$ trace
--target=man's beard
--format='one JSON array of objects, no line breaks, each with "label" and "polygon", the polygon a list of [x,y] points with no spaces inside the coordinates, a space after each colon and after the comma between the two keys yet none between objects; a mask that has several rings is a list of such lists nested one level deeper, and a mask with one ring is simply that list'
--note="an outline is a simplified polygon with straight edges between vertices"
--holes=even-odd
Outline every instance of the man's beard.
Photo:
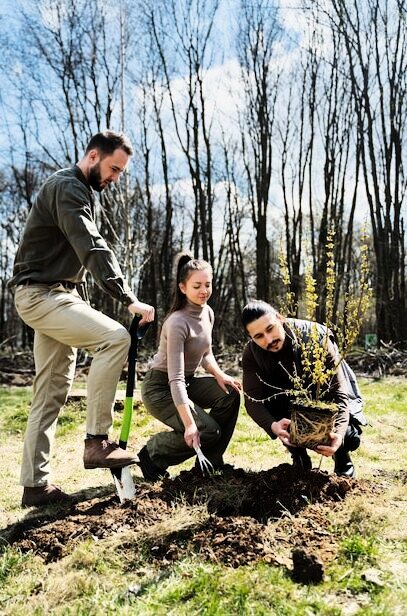
[{"label": "man's beard", "polygon": [[100,192],[105,188],[102,184],[102,180],[100,170],[100,163],[97,163],[94,167],[90,168],[88,176],[88,182],[92,188],[98,192]]}]

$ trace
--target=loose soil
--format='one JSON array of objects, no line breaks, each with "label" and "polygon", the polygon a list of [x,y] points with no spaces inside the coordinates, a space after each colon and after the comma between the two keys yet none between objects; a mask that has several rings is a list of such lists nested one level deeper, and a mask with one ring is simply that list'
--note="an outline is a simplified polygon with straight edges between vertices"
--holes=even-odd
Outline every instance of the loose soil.
[{"label": "loose soil", "polygon": [[[26,551],[33,551],[47,562],[57,561],[67,555],[83,540],[97,541],[130,531],[134,533],[145,557],[160,564],[165,565],[195,553],[202,559],[237,567],[260,560],[286,567],[297,581],[307,583],[320,581],[323,577],[324,567],[336,556],[337,548],[334,526],[334,512],[350,492],[373,492],[379,489],[365,482],[335,476],[316,470],[302,472],[288,464],[282,464],[269,470],[257,472],[231,468],[210,477],[203,477],[199,469],[183,471],[176,477],[164,479],[161,483],[150,484],[140,481],[136,483],[136,498],[121,505],[115,493],[104,494],[46,514],[30,512],[24,520],[7,528],[0,536],[0,540]],[[176,504],[191,511],[191,519],[181,524],[172,523]],[[192,511],[203,511],[203,515],[193,515]],[[121,548],[126,549],[125,541]]]}]

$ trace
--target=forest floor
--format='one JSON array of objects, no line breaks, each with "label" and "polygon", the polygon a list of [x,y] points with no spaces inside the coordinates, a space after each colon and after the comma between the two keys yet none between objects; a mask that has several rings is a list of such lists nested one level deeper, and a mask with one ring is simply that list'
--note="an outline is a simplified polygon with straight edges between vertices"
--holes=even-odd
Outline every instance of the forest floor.
[{"label": "forest floor", "polygon": [[[373,483],[346,479],[315,470],[302,472],[285,463],[271,469],[257,472],[232,468],[219,475],[204,478],[200,470],[194,469],[181,471],[179,475],[154,485],[138,484],[136,498],[119,507],[114,493],[83,500],[83,496],[79,495],[79,502],[52,515],[31,517],[11,526],[2,536],[9,543],[25,552],[32,550],[47,562],[57,561],[71,552],[78,544],[86,539],[96,541],[117,533],[132,530],[147,542],[153,559],[167,564],[198,552],[202,558],[236,567],[261,560],[290,568],[292,564],[292,550],[302,551],[294,572],[298,582],[321,581],[327,564],[337,555],[338,547],[327,513],[337,510],[349,492],[360,495],[379,496],[386,488],[389,478]],[[205,514],[198,515],[199,521],[160,535],[153,535],[147,530],[161,525],[170,529],[174,515],[174,504],[180,502],[196,511],[205,508]],[[285,529],[290,519],[289,532]],[[275,522],[269,526],[270,518]]]},{"label": "forest floor", "polygon": [[[120,504],[108,471],[84,471],[81,461],[85,408],[81,402],[68,405],[61,416],[53,462],[55,481],[76,497],[73,505],[26,510],[20,509],[21,489],[17,486],[24,424],[31,393],[30,387],[0,387],[1,416],[0,421],[3,435],[0,528],[0,612],[6,614],[146,614],[207,615],[262,614],[403,615],[407,599],[407,533],[406,522],[407,482],[407,440],[405,424],[407,386],[404,379],[362,380],[370,426],[366,428],[361,448],[354,455],[358,477],[352,480],[332,475],[332,462],[311,452],[314,469],[303,473],[291,466],[288,454],[254,425],[243,408],[227,455],[234,466],[223,473],[204,478],[192,460],[171,470],[171,477],[150,485],[143,480],[137,467],[132,470],[136,491],[134,500]],[[159,426],[137,402],[130,445],[137,450]],[[120,427],[120,411],[115,422],[116,432]]]},{"label": "forest floor", "polygon": [[[349,363],[358,375],[374,378],[382,378],[386,376],[407,376],[407,350],[399,348],[395,345],[389,344],[377,349],[366,349],[356,348],[347,359]],[[0,349],[0,385],[17,386],[31,386],[34,375],[34,362],[32,352],[28,350],[24,351],[13,351],[9,349]],[[240,367],[241,357],[238,349],[230,349],[221,353],[217,353],[218,363],[228,372],[238,375],[241,371]],[[77,366],[75,380],[77,384],[85,381],[91,360],[90,356],[84,355]],[[144,377],[150,355],[146,350],[142,349],[137,365],[139,379]],[[125,380],[126,374],[126,368],[122,376]]]}]

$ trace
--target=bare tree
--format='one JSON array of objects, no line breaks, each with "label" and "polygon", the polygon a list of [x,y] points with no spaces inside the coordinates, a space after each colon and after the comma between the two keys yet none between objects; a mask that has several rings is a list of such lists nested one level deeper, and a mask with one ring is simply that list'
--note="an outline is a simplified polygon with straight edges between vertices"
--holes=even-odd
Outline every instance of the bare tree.
[{"label": "bare tree", "polygon": [[[154,291],[150,299],[157,307],[159,315],[168,311],[171,299],[172,265],[174,254],[176,250],[177,236],[174,229],[174,210],[173,179],[170,173],[170,165],[167,142],[169,138],[165,124],[166,102],[168,102],[165,74],[153,35],[149,31],[146,41],[142,75],[139,79],[133,75],[134,84],[138,82],[142,100],[140,116],[142,120],[140,128],[142,135],[140,142],[144,161],[143,173],[147,215],[146,258],[148,262],[143,278],[145,287],[152,286]],[[155,182],[163,186],[163,190],[154,198],[152,194],[152,186]],[[152,172],[151,158],[160,160]],[[151,17],[147,13],[147,24]],[[154,141],[157,152],[154,152]]]},{"label": "bare tree", "polygon": [[273,145],[272,141],[276,99],[278,88],[279,74],[274,72],[272,63],[274,46],[281,33],[276,6],[264,0],[242,0],[241,5],[240,30],[238,44],[246,102],[244,116],[241,121],[242,129],[242,149],[247,177],[249,198],[251,203],[253,224],[256,234],[256,292],[258,297],[269,300],[270,284],[270,251],[267,233],[268,229],[269,195],[272,172],[272,161]]},{"label": "bare tree", "polygon": [[[359,187],[357,182],[360,165],[360,148],[353,149],[354,134],[352,118],[354,112],[352,98],[344,80],[345,68],[343,58],[345,54],[339,40],[333,32],[331,56],[326,60],[320,84],[321,102],[317,109],[318,125],[321,135],[321,148],[323,155],[323,175],[324,195],[320,214],[317,240],[314,250],[314,271],[321,300],[317,312],[317,319],[324,321],[326,317],[325,311],[326,279],[326,248],[329,231],[334,230],[335,291],[334,296],[334,315],[337,313],[343,282],[349,280],[350,270],[350,262],[345,259],[347,248],[352,241],[354,215]],[[349,187],[349,178],[355,169],[354,180]],[[315,214],[311,219],[315,221]]]},{"label": "bare tree", "polygon": [[[165,4],[167,11],[160,11],[160,5],[152,2],[149,9],[149,23],[160,58],[173,118],[175,133],[187,164],[194,196],[194,208],[193,225],[190,245],[196,254],[213,263],[215,259],[213,233],[213,183],[211,132],[211,121],[206,108],[205,71],[210,64],[210,38],[214,19],[218,6],[218,1],[186,0],[178,1],[172,0]],[[175,97],[181,93],[176,92],[174,82],[176,76],[183,81],[182,94],[183,98],[181,108]]]},{"label": "bare tree", "polygon": [[407,340],[406,294],[405,279],[405,235],[402,208],[405,201],[406,181],[403,150],[406,132],[407,104],[407,40],[406,15],[407,5],[405,0],[368,0],[362,5],[355,0],[350,3],[343,0],[332,0],[332,10],[327,13],[331,26],[342,40],[346,49],[348,64],[349,87],[352,93],[357,121],[366,197],[370,212],[377,268],[376,293],[376,308],[377,330],[380,340]]},{"label": "bare tree", "polygon": [[[8,62],[18,66],[19,70],[10,72],[11,86],[30,111],[29,119],[24,126],[24,144],[35,160],[50,171],[76,162],[82,154],[91,135],[100,130],[112,128],[116,130],[125,128],[125,115],[131,111],[125,108],[125,79],[127,56],[134,58],[131,14],[124,0],[116,7],[110,7],[101,0],[89,3],[84,0],[46,0],[28,4],[21,10],[20,19],[24,36],[18,37]],[[140,253],[137,242],[142,241],[142,234],[137,232],[137,212],[132,209],[141,206],[136,184],[130,185],[128,176],[117,189],[105,191],[101,197],[100,224],[101,232],[114,249],[129,279],[136,282],[138,272],[135,256]],[[109,313],[115,316],[123,309],[92,284],[94,302]]]},{"label": "bare tree", "polygon": [[[281,145],[281,180],[284,208],[286,260],[291,282],[291,289],[295,303],[298,302],[301,289],[301,267],[303,262],[304,246],[304,220],[308,212],[310,227],[306,236],[310,239],[314,264],[316,263],[314,198],[312,181],[313,173],[313,159],[315,146],[315,126],[317,115],[317,81],[320,59],[311,44],[306,50],[305,61],[301,67],[300,78],[297,65],[292,73],[287,92],[281,92],[280,96],[288,100],[279,130]],[[300,92],[296,90],[300,82]],[[296,97],[300,102],[295,103]]]},{"label": "bare tree", "polygon": [[251,240],[251,234],[247,237],[247,220],[250,220],[250,214],[247,207],[247,201],[239,185],[239,166],[238,161],[240,153],[238,145],[223,134],[223,144],[224,163],[222,181],[226,196],[226,201],[223,220],[220,245],[215,265],[215,275],[217,291],[213,301],[216,315],[216,338],[221,348],[227,343],[240,341],[242,337],[241,310],[248,297],[248,279],[246,271],[249,256],[252,251]]}]

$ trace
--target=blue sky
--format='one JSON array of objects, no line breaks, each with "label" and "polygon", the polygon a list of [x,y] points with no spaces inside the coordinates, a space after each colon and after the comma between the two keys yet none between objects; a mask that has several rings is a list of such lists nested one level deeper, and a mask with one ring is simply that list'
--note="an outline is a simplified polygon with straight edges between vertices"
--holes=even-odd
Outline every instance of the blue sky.
[{"label": "blue sky", "polygon": [[[215,23],[214,38],[219,41],[219,45],[215,46],[216,60],[205,76],[206,83],[207,105],[210,115],[213,119],[212,133],[215,141],[220,140],[222,130],[228,138],[238,138],[239,129],[236,119],[236,110],[243,100],[239,68],[236,60],[234,38],[238,25],[239,0],[221,0]],[[294,63],[301,45],[301,40],[307,29],[306,14],[293,1],[283,0],[281,13],[287,37],[285,47],[281,49],[279,60],[287,68]],[[186,187],[189,181],[188,175],[185,169],[184,160],[172,126],[170,109],[167,105],[166,135],[169,154],[171,158],[171,169],[174,177],[179,178],[179,186],[188,194]],[[29,10],[34,8],[35,2],[16,0],[0,0],[0,18],[3,24],[6,19],[9,32],[15,30],[15,7],[22,6]],[[13,105],[12,93],[2,88],[0,103],[0,125],[3,142],[0,141],[0,154],[7,165],[8,152],[4,150],[5,121],[10,122],[7,105]],[[281,210],[281,190],[278,182],[273,181],[270,192],[271,216],[278,220]],[[182,79],[179,79],[179,83],[173,82],[173,87],[181,92],[183,86]],[[181,93],[177,101],[181,110],[183,103]],[[159,195],[160,185],[155,184],[155,190]],[[44,134],[49,129],[44,125]],[[118,2],[111,2],[116,7]],[[286,111],[283,104],[281,111]],[[137,96],[136,89],[133,96]]]}]

